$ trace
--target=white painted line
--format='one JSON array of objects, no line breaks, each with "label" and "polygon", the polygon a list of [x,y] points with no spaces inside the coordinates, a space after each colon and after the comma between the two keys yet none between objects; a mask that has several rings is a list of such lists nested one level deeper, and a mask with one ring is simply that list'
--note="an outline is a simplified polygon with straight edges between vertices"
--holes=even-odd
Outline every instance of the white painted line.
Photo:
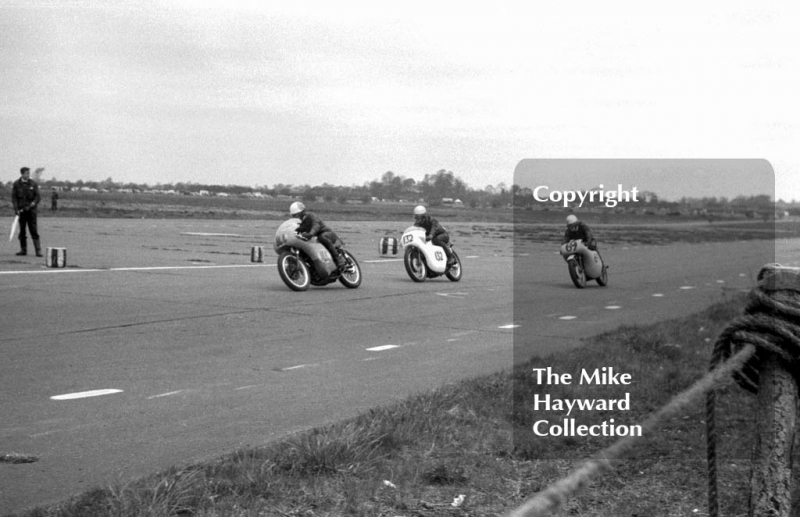
[{"label": "white painted line", "polygon": [[92,397],[113,394],[122,392],[122,390],[116,389],[101,389],[99,390],[95,390],[52,396],[51,399],[56,400],[68,400]]},{"label": "white painted line", "polygon": [[250,389],[262,386],[263,385],[245,385],[247,386],[243,386],[235,388],[236,391],[241,390]]},{"label": "white painted line", "polygon": [[570,320],[578,318],[576,317],[578,316],[567,315],[565,316],[558,317],[560,318],[558,319],[565,320]]},{"label": "white painted line", "polygon": [[394,262],[401,261],[404,259],[400,258],[396,258],[398,259],[390,259],[370,260],[365,260],[359,262],[366,263],[373,263]]},{"label": "white painted line", "polygon": [[605,309],[612,310],[622,309],[621,308],[621,306],[613,305],[608,305],[610,306],[606,306]]},{"label": "white painted line", "polygon": [[508,324],[506,325],[502,325],[497,328],[502,329],[509,329],[518,328],[521,326],[517,324]]},{"label": "white painted line", "polygon": [[182,232],[181,235],[204,236],[225,236],[238,237],[242,237],[245,235],[240,234],[226,233],[222,233],[190,232]]},{"label": "white painted line", "polygon": [[233,268],[239,268],[243,267],[247,268],[254,267],[263,267],[266,265],[276,266],[276,264],[249,264],[245,265],[212,265],[190,266],[165,266],[143,267],[112,268],[107,271],[116,271],[163,270],[199,269]]},{"label": "white painted line", "polygon": [[462,292],[456,292],[452,293],[436,293],[437,295],[445,297],[464,297],[468,296],[468,293]]},{"label": "white painted line", "polygon": [[31,274],[51,274],[101,272],[138,271],[163,270],[200,269],[237,268],[268,267],[276,267],[276,264],[247,264],[245,265],[203,265],[181,266],[165,266],[143,267],[125,267],[102,269],[73,269],[59,268],[57,269],[49,268],[45,270],[25,271],[0,271],[0,275]]},{"label": "white painted line", "polygon": [[475,259],[480,257],[477,255],[471,255],[466,257],[466,258],[471,259]]},{"label": "white painted line", "polygon": [[662,297],[665,295],[660,293],[656,293],[651,296],[653,297]]},{"label": "white painted line", "polygon": [[284,368],[283,368],[279,371],[287,371],[303,368],[309,365],[302,364],[300,365]]},{"label": "white painted line", "polygon": [[176,391],[168,392],[161,394],[155,395],[147,398],[147,400],[150,400],[158,398],[165,397],[177,394],[182,392],[185,390],[178,390]]},{"label": "white painted line", "polygon": [[680,289],[683,290],[690,290],[696,288],[693,286],[681,286]]},{"label": "white painted line", "polygon": [[388,345],[384,345],[365,349],[368,351],[383,351],[399,347],[399,345],[395,345],[389,344]]}]

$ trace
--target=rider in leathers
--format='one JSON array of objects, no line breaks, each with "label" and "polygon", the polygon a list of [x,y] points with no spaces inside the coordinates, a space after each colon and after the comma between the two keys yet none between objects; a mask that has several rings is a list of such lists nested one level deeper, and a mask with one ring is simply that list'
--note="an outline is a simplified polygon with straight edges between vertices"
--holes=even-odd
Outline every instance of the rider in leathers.
[{"label": "rider in leathers", "polygon": [[578,220],[577,216],[570,214],[567,218],[567,229],[562,240],[562,245],[572,240],[578,239],[582,239],[588,249],[595,251],[603,261],[598,249],[596,240],[593,235],[588,225]]},{"label": "rider in leathers", "polygon": [[581,239],[590,250],[597,250],[597,243],[588,225],[578,220],[578,218],[572,214],[567,217],[567,227],[562,241],[562,245],[572,240]]},{"label": "rider in leathers", "polygon": [[449,245],[449,236],[446,230],[437,220],[432,218],[428,215],[425,207],[421,205],[414,208],[414,212],[415,226],[425,229],[426,233],[426,240],[430,240],[433,244],[443,248],[447,258],[446,267],[449,268],[455,264],[455,262]]},{"label": "rider in leathers", "polygon": [[338,269],[343,270],[346,264],[343,258],[338,252],[334,244],[338,241],[338,236],[314,213],[306,210],[302,202],[294,202],[290,208],[290,215],[300,219],[300,223],[296,231],[305,241],[316,235],[319,242],[328,250],[335,262]]}]

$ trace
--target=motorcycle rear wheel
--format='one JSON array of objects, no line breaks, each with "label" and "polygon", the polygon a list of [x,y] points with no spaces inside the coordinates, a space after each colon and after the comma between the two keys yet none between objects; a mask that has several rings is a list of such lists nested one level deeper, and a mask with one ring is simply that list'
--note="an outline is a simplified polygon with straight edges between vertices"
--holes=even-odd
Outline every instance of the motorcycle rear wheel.
[{"label": "motorcycle rear wheel", "polygon": [[294,253],[290,251],[283,251],[278,258],[278,271],[281,278],[288,287],[295,291],[305,291],[309,288],[311,281],[310,273],[306,264]]},{"label": "motorcycle rear wheel", "polygon": [[342,251],[347,264],[347,268],[340,277],[339,280],[346,288],[356,288],[360,286],[362,280],[362,276],[360,267],[354,256],[346,251]]},{"label": "motorcycle rear wheel", "polygon": [[571,279],[573,283],[577,288],[581,289],[585,287],[586,283],[586,278],[585,273],[582,267],[577,260],[572,259],[568,261],[568,268]]},{"label": "motorcycle rear wheel", "polygon": [[415,282],[424,282],[427,277],[427,266],[420,250],[414,247],[410,247],[406,249],[404,256],[404,262],[405,268],[410,278]]},{"label": "motorcycle rear wheel", "polygon": [[451,249],[451,252],[456,263],[448,269],[446,273],[447,278],[454,282],[460,281],[463,272],[462,265],[460,259],[454,250]]}]

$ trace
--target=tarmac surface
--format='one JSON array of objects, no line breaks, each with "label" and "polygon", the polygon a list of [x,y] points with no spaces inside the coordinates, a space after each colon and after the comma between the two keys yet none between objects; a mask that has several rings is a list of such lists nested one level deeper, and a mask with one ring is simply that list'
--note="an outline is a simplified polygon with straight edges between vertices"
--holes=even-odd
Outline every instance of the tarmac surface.
[{"label": "tarmac surface", "polygon": [[[378,243],[382,236],[399,237],[407,223],[331,223],[362,265],[364,280],[354,291],[337,283],[299,293],[291,291],[279,279],[270,242],[278,222],[241,221],[57,219],[42,230],[44,245],[67,248],[67,268],[46,268],[42,258],[14,256],[16,242],[0,246],[0,351],[0,456],[14,453],[36,459],[29,463],[0,463],[0,515],[55,502],[97,486],[122,485],[134,478],[172,467],[217,457],[241,447],[256,446],[462,379],[510,368],[515,360],[577,346],[581,339],[624,324],[639,324],[681,316],[702,309],[728,292],[752,288],[760,267],[776,260],[774,244],[766,241],[601,248],[610,267],[608,287],[574,288],[556,246],[520,243],[514,248],[508,224],[448,224],[464,266],[464,278],[456,284],[443,277],[416,284],[407,277],[400,255],[379,256]],[[266,244],[266,263],[250,263],[250,247]],[[781,244],[788,257],[799,257],[795,240]]]}]

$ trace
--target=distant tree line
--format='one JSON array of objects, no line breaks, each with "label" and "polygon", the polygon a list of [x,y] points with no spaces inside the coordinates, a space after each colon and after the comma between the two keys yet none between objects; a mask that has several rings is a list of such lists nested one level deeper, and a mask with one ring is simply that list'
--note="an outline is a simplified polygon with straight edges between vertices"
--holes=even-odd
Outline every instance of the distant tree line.
[{"label": "distant tree line", "polygon": [[[62,190],[89,190],[139,193],[150,192],[190,195],[201,193],[210,195],[292,197],[311,202],[319,201],[346,203],[398,202],[423,203],[429,206],[452,205],[474,207],[517,207],[527,209],[565,209],[559,202],[541,202],[534,199],[532,190],[515,184],[508,187],[504,184],[488,185],[481,189],[473,189],[451,171],[443,169],[431,174],[426,174],[420,181],[387,171],[378,178],[360,185],[339,186],[328,183],[314,186],[277,183],[271,187],[209,184],[191,182],[159,183],[155,185],[115,181],[110,177],[100,181],[61,181],[54,178],[43,180],[44,168],[37,168],[32,175],[43,188],[56,188]],[[800,216],[800,204],[780,201],[776,203],[767,195],[741,196],[730,199],[723,197],[682,198],[677,201],[662,200],[654,192],[642,192],[638,202],[620,202],[614,209],[620,211],[636,210],[673,215],[738,213],[759,214],[776,210]],[[582,208],[588,209],[601,207],[603,203],[586,201]],[[10,188],[10,181],[0,186]]]}]

